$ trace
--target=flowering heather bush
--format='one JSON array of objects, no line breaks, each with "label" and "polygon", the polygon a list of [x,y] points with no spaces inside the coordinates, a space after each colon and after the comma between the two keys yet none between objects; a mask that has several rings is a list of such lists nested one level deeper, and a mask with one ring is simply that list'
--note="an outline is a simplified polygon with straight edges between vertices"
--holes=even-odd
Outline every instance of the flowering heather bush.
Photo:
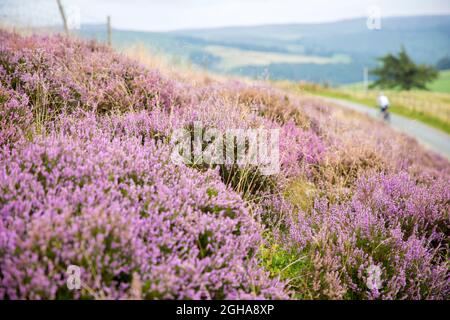
[{"label": "flowering heather bush", "polygon": [[288,121],[282,128],[280,147],[280,151],[282,155],[281,164],[285,173],[293,176],[297,176],[302,173],[307,173],[312,165],[317,165],[323,160],[325,148],[320,138],[311,130],[307,131],[301,129],[295,125],[293,121]]},{"label": "flowering heather bush", "polygon": [[299,104],[299,101],[285,92],[275,90],[274,88],[266,85],[246,85],[242,83],[234,81],[226,86],[223,86],[217,90],[224,96],[228,97],[239,104],[243,105],[248,109],[256,110],[262,115],[267,118],[283,124],[289,121],[294,121],[296,125],[302,128],[308,128],[312,125],[311,120],[308,114],[309,110],[305,104]]},{"label": "flowering heather bush", "polygon": [[156,105],[167,107],[179,103],[174,83],[163,77],[156,70],[147,70],[136,63],[125,59],[114,53],[108,48],[92,42],[88,43],[77,42],[61,36],[43,37],[36,36],[30,37],[23,37],[0,31],[0,70],[1,80],[3,84],[20,93],[25,93],[29,98],[30,106],[34,113],[42,117],[52,118],[57,114],[64,112],[70,112],[79,107],[89,110],[95,110],[100,113],[115,111],[126,111],[148,109]]},{"label": "flowering heather bush", "polygon": [[15,142],[24,136],[31,125],[32,121],[32,114],[28,106],[28,97],[13,90],[6,88],[0,83],[0,103],[1,107],[0,112],[0,146],[11,144]]},{"label": "flowering heather bush", "polygon": [[[84,42],[60,36],[22,36],[0,31],[0,298],[125,298],[218,299],[283,298],[376,299],[448,299],[450,295],[448,260],[450,166],[447,160],[426,152],[414,141],[362,116],[325,105],[320,101],[262,84],[247,84],[237,81],[221,82],[208,79],[172,80],[93,42]],[[171,137],[174,129],[189,129],[197,121],[222,133],[229,129],[280,129],[280,174],[263,178],[258,167],[177,166],[170,161]],[[82,267],[83,290],[68,290],[66,269],[70,264]],[[372,286],[371,268],[378,268],[380,279]]]},{"label": "flowering heather bush", "polygon": [[[417,185],[405,172],[392,176],[376,175],[358,180],[355,194],[349,203],[338,205],[329,205],[325,200],[317,201],[310,213],[301,212],[290,220],[289,244],[301,255],[307,254],[309,262],[301,272],[312,275],[308,288],[303,289],[315,298],[337,298],[432,299],[447,298],[450,290],[447,255],[448,249],[449,213],[449,199],[448,180],[442,179],[433,183]],[[367,286],[368,277],[367,270],[372,264],[381,268],[380,287],[374,289]]]},{"label": "flowering heather bush", "polygon": [[112,298],[125,298],[129,292],[133,272],[138,273],[143,284],[143,298],[232,298],[251,297],[278,298],[284,296],[281,286],[268,279],[265,273],[258,268],[255,256],[260,242],[258,226],[251,218],[245,205],[239,196],[226,188],[214,171],[201,174],[189,168],[172,165],[169,161],[168,149],[155,144],[154,139],[143,143],[136,137],[112,137],[111,132],[98,129],[96,119],[92,117],[69,128],[72,134],[62,133],[36,139],[34,144],[26,144],[12,151],[3,150],[0,160],[1,219],[0,230],[0,294],[2,298],[59,298],[91,296],[89,291],[68,291],[65,286],[67,266],[71,264],[83,266],[82,280],[89,289]]}]

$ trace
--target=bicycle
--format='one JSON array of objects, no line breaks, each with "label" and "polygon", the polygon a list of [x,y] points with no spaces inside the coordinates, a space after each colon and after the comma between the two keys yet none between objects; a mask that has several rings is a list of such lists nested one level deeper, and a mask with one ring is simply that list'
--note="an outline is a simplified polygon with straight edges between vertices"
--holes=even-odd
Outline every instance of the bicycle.
[{"label": "bicycle", "polygon": [[387,108],[381,108],[381,116],[382,120],[386,121],[387,122],[391,121],[390,120],[390,114]]}]

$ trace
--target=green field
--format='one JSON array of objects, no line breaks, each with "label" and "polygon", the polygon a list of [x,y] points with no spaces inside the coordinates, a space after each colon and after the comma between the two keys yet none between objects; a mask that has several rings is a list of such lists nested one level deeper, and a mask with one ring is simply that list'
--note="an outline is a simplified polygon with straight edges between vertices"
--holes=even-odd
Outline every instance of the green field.
[{"label": "green field", "polygon": [[221,46],[205,46],[204,51],[212,55],[220,58],[218,65],[219,69],[228,71],[237,68],[248,66],[267,66],[274,63],[299,64],[309,64],[309,63],[321,65],[330,64],[347,64],[351,62],[350,56],[342,55],[334,55],[330,57],[326,57],[311,55],[271,52],[266,52],[251,50],[244,50],[236,48]]},{"label": "green field", "polygon": [[431,91],[435,92],[450,93],[450,70],[444,70],[446,71],[441,71],[438,79],[431,83],[428,87]]}]

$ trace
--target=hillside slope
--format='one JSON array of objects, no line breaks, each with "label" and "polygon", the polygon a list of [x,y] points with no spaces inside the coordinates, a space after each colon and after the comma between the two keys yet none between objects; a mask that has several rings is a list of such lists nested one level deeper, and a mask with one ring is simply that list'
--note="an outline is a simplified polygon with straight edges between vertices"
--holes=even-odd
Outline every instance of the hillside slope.
[{"label": "hillside slope", "polygon": [[[85,42],[59,36],[22,36],[1,31],[0,41],[0,299],[142,298],[147,299],[240,299],[263,298],[362,299],[447,299],[450,293],[448,259],[450,165],[446,160],[425,151],[414,141],[366,117],[324,104],[314,99],[289,93],[263,84],[216,80],[191,74],[182,81],[146,67],[94,42]],[[279,144],[272,145],[279,154],[280,171],[266,175],[262,166],[251,162],[210,163],[182,153],[184,163],[173,162],[175,129],[185,129],[191,142],[204,151],[211,145],[211,139],[198,144],[192,136],[199,122],[222,138],[231,129],[275,130],[280,134]],[[80,290],[71,290],[65,285],[68,265],[80,266],[83,285]],[[373,279],[372,270],[376,270],[380,279]]]}]

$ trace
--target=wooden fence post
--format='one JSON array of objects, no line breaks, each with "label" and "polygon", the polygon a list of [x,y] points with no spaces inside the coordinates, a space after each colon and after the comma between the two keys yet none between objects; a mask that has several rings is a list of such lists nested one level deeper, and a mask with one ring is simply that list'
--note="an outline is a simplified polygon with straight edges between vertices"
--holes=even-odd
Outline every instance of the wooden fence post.
[{"label": "wooden fence post", "polygon": [[61,2],[61,0],[57,0],[58,7],[62,18],[63,22],[64,29],[67,34],[69,34],[69,30],[67,20],[65,13],[64,8]]},{"label": "wooden fence post", "polygon": [[111,46],[112,46],[112,32],[111,21],[111,17],[109,16],[107,16],[107,31],[108,45]]}]

